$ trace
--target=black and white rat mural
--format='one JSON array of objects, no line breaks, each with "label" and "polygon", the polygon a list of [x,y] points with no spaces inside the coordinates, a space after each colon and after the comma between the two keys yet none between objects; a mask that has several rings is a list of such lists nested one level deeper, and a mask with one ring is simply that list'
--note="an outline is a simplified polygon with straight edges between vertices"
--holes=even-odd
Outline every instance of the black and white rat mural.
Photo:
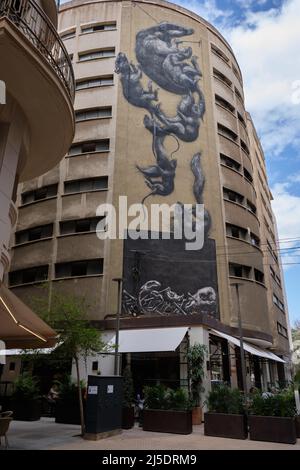
[{"label": "black and white rat mural", "polygon": [[[206,111],[205,98],[200,86],[202,75],[197,59],[191,46],[185,47],[186,39],[194,34],[194,30],[172,23],[164,22],[137,32],[135,47],[136,65],[122,51],[118,54],[115,64],[115,72],[119,74],[124,97],[133,106],[145,109],[147,113],[143,120],[144,127],[151,133],[152,141],[153,165],[145,166],[139,162],[136,166],[149,189],[142,200],[142,204],[150,196],[168,196],[174,192],[177,164],[177,160],[174,156],[181,146],[198,140],[202,121]],[[195,287],[192,295],[187,285],[180,288],[181,293],[176,292],[169,286],[167,277],[172,275],[168,269],[163,276],[162,267],[156,266],[160,272],[153,272],[132,294],[128,285],[124,292],[123,309],[127,314],[142,313],[168,315],[172,313],[188,314],[202,312],[216,315],[217,305],[216,289],[209,284]],[[190,157],[190,169],[194,177],[193,192],[196,204],[204,204],[203,197],[205,178],[201,164],[202,154],[200,151]],[[178,96],[176,115],[168,116],[164,110],[163,104],[159,99],[160,88]],[[215,256],[214,241],[208,239],[211,223],[210,213],[205,208],[204,215],[204,224],[205,242],[201,257],[208,251],[210,255]],[[170,135],[177,141],[177,150],[170,155],[166,149],[165,141]],[[154,245],[148,240],[148,247],[153,253]],[[144,76],[149,79],[147,86],[143,86]],[[130,270],[124,261],[124,270],[129,274]],[[164,251],[167,255],[168,248],[164,244]],[[216,275],[212,281],[216,286]],[[128,248],[125,240],[125,253]],[[164,267],[169,264],[164,260]]]}]

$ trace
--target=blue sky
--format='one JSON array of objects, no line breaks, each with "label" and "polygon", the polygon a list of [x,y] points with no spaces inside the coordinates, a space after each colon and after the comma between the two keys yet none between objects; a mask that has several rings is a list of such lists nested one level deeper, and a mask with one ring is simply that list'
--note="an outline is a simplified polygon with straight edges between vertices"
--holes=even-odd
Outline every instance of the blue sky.
[{"label": "blue sky", "polygon": [[274,198],[273,206],[277,219],[280,240],[290,240],[281,243],[281,248],[286,250],[283,259],[290,317],[292,324],[296,319],[300,320],[300,297],[298,279],[300,279],[300,55],[299,51],[300,37],[300,0],[178,0],[174,2],[198,13],[217,27],[233,47],[243,73],[247,108],[251,113],[264,148],[267,163],[269,179]]}]

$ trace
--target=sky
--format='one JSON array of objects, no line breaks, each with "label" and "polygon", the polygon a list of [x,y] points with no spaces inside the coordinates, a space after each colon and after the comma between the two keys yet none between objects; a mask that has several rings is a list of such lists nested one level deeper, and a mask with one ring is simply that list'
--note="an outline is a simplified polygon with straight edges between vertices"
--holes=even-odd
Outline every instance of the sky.
[{"label": "sky", "polygon": [[267,165],[269,181],[274,199],[272,205],[277,219],[288,301],[291,324],[300,319],[300,204],[300,55],[299,51],[300,37],[300,0],[177,0],[176,3],[193,11],[212,23],[224,36],[232,46],[243,74],[247,110],[251,113],[253,119],[264,149]]}]

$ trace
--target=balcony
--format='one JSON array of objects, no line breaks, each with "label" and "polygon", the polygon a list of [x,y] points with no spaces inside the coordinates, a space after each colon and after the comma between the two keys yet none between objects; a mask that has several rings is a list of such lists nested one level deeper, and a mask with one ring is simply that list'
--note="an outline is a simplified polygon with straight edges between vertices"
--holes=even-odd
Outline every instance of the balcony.
[{"label": "balcony", "polygon": [[0,18],[5,17],[9,19],[26,37],[43,56],[56,73],[66,88],[73,102],[74,101],[75,91],[75,81],[72,67],[70,59],[64,45],[59,36],[55,28],[43,10],[32,0],[2,0],[0,7]]},{"label": "balcony", "polygon": [[16,134],[21,141],[19,182],[23,182],[43,174],[55,167],[67,152],[73,139],[75,127],[73,106],[75,91],[75,82],[72,66],[67,52],[56,30],[57,12],[54,0],[42,0],[41,5],[46,5],[44,9],[32,0],[0,0],[0,49],[1,79],[6,83],[7,97],[7,103],[4,109],[6,122],[12,123],[15,127]]}]

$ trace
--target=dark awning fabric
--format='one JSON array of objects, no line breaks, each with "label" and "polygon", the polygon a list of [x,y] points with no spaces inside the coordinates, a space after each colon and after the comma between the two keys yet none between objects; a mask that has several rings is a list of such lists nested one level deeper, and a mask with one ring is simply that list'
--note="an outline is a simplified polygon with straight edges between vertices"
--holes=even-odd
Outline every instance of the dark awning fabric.
[{"label": "dark awning fabric", "polygon": [[5,344],[6,349],[17,348],[23,349],[30,348],[46,348],[53,347],[57,343],[58,337],[57,333],[50,327],[15,295],[15,294],[2,284],[0,287],[0,338]]}]

